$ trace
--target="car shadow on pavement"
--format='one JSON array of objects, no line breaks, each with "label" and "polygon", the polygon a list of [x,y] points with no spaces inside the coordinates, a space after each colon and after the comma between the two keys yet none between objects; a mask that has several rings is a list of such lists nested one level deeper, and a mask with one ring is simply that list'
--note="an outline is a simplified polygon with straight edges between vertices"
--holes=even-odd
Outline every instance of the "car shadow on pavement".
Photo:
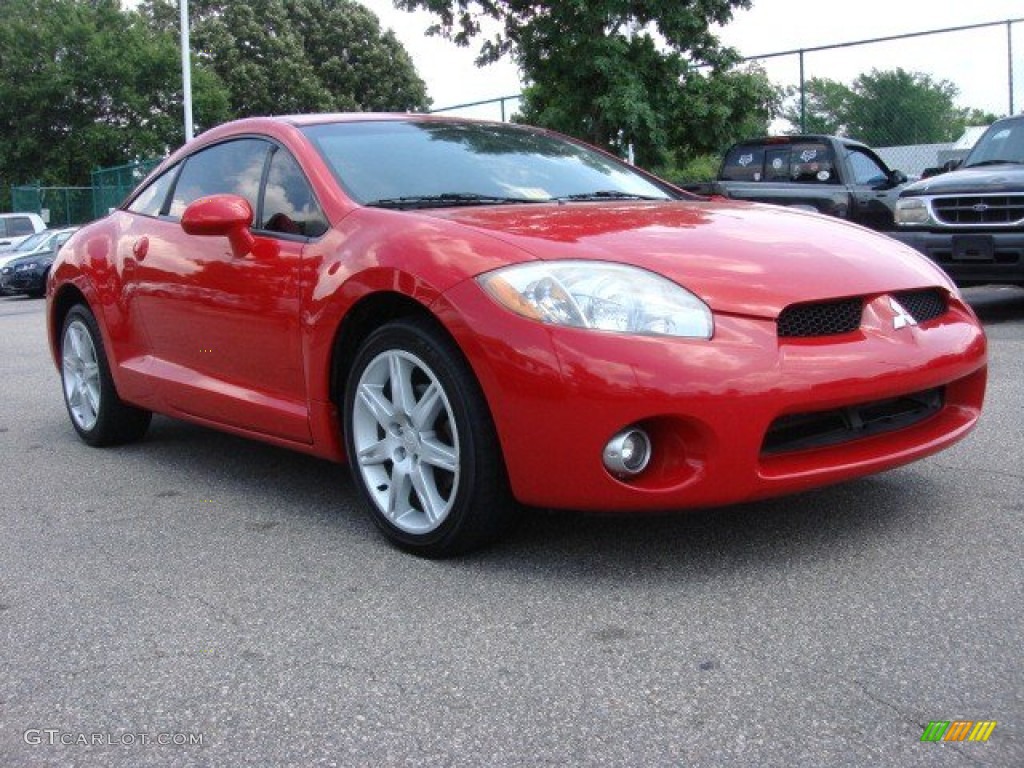
[{"label": "car shadow on pavement", "polygon": [[[436,563],[443,568],[528,571],[563,578],[680,578],[704,579],[717,571],[743,568],[746,561],[767,561],[782,564],[808,558],[833,557],[872,545],[924,524],[930,505],[921,503],[922,497],[940,496],[943,490],[929,487],[932,481],[911,468],[786,497],[708,510],[684,510],[663,514],[609,514],[523,508],[517,526],[504,538],[485,550]],[[370,546],[378,553],[410,558],[384,542],[367,515],[346,466],[160,416],[143,442],[105,451],[120,470],[138,478],[152,475],[143,485],[156,503],[221,498],[237,507],[244,499],[245,525],[281,524],[283,528],[311,525],[341,550]]]},{"label": "car shadow on pavement", "polygon": [[935,505],[922,503],[922,497],[938,496],[943,492],[910,468],[780,498],[713,509],[677,511],[663,514],[604,514],[546,510],[526,510],[514,534],[491,550],[475,555],[483,569],[507,558],[516,569],[525,567],[564,578],[657,580],[706,579],[755,564],[759,570],[767,566],[790,567],[796,562],[854,556],[916,529],[929,527],[928,517]]},{"label": "car shadow on pavement", "polygon": [[963,289],[962,294],[983,323],[990,324],[1016,320],[1024,318],[1024,287],[1014,286],[999,286],[991,285]]}]

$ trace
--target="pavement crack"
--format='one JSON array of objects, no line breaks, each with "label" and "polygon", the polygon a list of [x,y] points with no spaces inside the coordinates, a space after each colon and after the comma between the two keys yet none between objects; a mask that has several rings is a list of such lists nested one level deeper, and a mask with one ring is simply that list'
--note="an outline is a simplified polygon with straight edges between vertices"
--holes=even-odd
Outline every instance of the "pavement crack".
[{"label": "pavement crack", "polygon": [[[905,723],[920,729],[922,733],[928,724],[920,721],[913,715],[905,711],[895,704],[871,692],[865,684],[856,679],[840,678],[858,688],[862,694],[875,703],[893,712]],[[985,765],[984,762],[976,759],[955,742],[945,742],[944,747],[956,754],[967,763],[974,765]]]}]

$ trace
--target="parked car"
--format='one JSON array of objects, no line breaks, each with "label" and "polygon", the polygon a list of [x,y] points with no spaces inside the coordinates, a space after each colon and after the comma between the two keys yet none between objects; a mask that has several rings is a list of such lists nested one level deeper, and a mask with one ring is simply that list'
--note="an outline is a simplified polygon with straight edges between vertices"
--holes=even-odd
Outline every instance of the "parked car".
[{"label": "parked car", "polygon": [[8,263],[13,260],[20,257],[31,253],[35,251],[50,238],[52,232],[44,229],[21,240],[13,247],[7,250],[0,252],[0,268],[4,267]]},{"label": "parked car", "polygon": [[36,297],[44,296],[47,277],[56,254],[78,227],[73,227],[56,230],[45,230],[26,239],[12,252],[12,258],[4,259],[0,269],[0,294],[8,295],[25,294]]},{"label": "parked car", "polygon": [[960,166],[946,173],[932,176],[903,189],[897,203],[896,218],[900,229],[892,235],[934,260],[960,285],[992,283],[1024,284],[1024,114],[996,121],[984,133]]},{"label": "parked car", "polygon": [[908,181],[906,175],[890,168],[870,147],[850,139],[824,135],[766,136],[737,143],[726,152],[717,180],[705,191],[736,199],[776,204],[827,214],[883,231],[894,229],[894,208],[900,186]]},{"label": "parked car", "polygon": [[170,156],[117,211],[75,233],[54,263],[47,296],[49,339],[72,425],[84,442],[99,446],[142,438],[154,411],[338,461],[348,458],[372,519],[395,544],[422,555],[443,557],[498,537],[522,504],[573,509],[645,511],[726,504],[811,488],[898,466],[943,449],[967,434],[979,416],[987,377],[984,331],[949,279],[926,258],[888,238],[831,218],[740,202],[698,199],[575,140],[525,126],[425,116],[360,114],[252,118],[214,128]]},{"label": "parked car", "polygon": [[34,213],[0,213],[0,253],[11,250],[32,234],[43,231],[46,227],[41,217]]}]

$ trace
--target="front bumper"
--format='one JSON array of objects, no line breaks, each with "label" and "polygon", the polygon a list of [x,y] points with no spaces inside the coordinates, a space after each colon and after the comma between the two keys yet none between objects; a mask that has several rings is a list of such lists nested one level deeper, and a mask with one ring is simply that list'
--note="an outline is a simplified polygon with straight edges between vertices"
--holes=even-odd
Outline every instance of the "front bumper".
[{"label": "front bumper", "polygon": [[898,230],[886,233],[901,242],[914,248],[934,261],[959,285],[972,285],[994,283],[1011,283],[1024,285],[1024,232],[1019,231],[955,232],[945,232]]},{"label": "front bumper", "polygon": [[[953,296],[948,314],[919,326],[895,329],[885,295],[868,303],[860,330],[837,337],[779,341],[774,321],[718,314],[712,341],[636,337],[545,326],[501,311],[473,285],[464,284],[447,295],[455,312],[445,319],[463,347],[481,383],[496,424],[514,495],[523,503],[539,506],[599,510],[658,510],[721,505],[808,489],[888,469],[939,451],[966,435],[979,418],[987,380],[985,336],[969,308]],[[843,408],[939,389],[943,403],[935,413],[906,427],[821,447],[778,452],[764,447],[771,426],[781,417]],[[602,466],[602,448],[615,433],[630,425],[642,425],[652,437],[654,453],[647,471],[627,482],[614,477]]]},{"label": "front bumper", "polygon": [[46,273],[42,271],[29,271],[17,272],[13,271],[7,274],[0,275],[0,294],[11,295],[26,293],[43,293],[45,289]]}]

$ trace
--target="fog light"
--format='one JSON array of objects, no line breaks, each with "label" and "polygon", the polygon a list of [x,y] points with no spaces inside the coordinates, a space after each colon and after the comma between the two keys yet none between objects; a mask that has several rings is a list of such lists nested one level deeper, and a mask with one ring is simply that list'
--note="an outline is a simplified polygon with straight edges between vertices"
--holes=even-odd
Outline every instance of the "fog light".
[{"label": "fog light", "polygon": [[606,445],[603,454],[603,461],[606,468],[616,476],[625,477],[631,477],[640,474],[647,466],[651,457],[651,442],[645,431],[636,427],[631,427],[615,435]]}]

